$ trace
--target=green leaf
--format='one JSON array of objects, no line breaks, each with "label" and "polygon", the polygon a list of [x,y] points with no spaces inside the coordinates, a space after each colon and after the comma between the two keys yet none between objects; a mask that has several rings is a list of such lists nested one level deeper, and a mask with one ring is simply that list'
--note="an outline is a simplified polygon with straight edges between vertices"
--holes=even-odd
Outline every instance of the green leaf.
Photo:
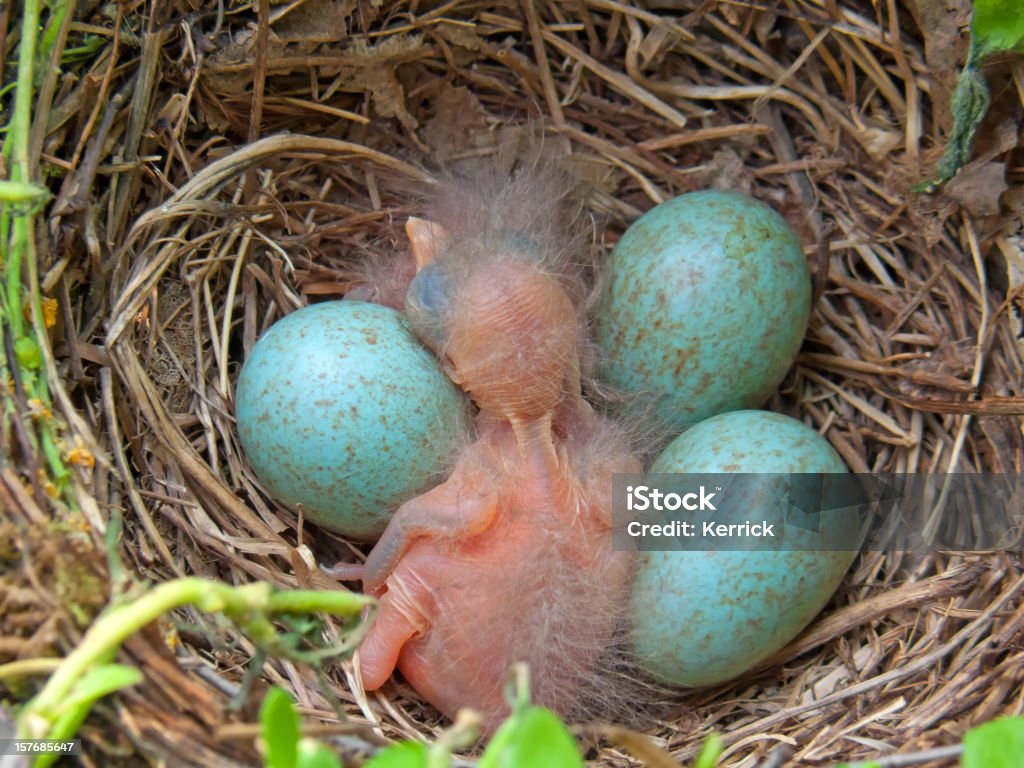
[{"label": "green leaf", "polygon": [[28,336],[22,336],[16,340],[14,345],[15,353],[18,362],[21,367],[26,370],[35,370],[41,367],[43,359],[42,351],[36,340]]},{"label": "green leaf", "polygon": [[530,706],[518,711],[501,725],[480,759],[479,768],[518,768],[525,765],[534,768],[583,768],[583,761],[574,739],[562,722],[548,709]]},{"label": "green leaf", "polygon": [[119,664],[105,664],[91,670],[80,679],[73,688],[65,706],[70,707],[76,707],[84,705],[90,706],[101,698],[122,689],[142,682],[144,678],[141,672],[136,668]]},{"label": "green leaf", "polygon": [[716,733],[712,732],[708,736],[703,745],[701,750],[696,759],[694,764],[694,768],[714,768],[718,759],[724,750],[724,746],[720,735]]},{"label": "green leaf", "polygon": [[300,738],[300,720],[291,697],[280,687],[275,686],[269,690],[261,706],[260,713],[263,740],[266,748],[265,763],[268,768],[295,768],[298,764],[298,746]]},{"label": "green leaf", "polygon": [[1020,717],[998,719],[974,728],[965,735],[963,742],[962,768],[1024,768],[1024,718]]},{"label": "green leaf", "polygon": [[1024,11],[1019,0],[975,0],[972,21],[972,37],[970,58],[976,62],[987,56],[999,52],[1024,51]]},{"label": "green leaf", "polygon": [[327,745],[314,739],[304,738],[299,741],[298,750],[298,768],[343,768],[342,762]]},{"label": "green leaf", "polygon": [[365,764],[363,768],[424,768],[427,764],[427,747],[419,742],[408,741],[393,745],[381,751]]},{"label": "green leaf", "polygon": [[140,671],[132,667],[116,664],[106,664],[91,670],[78,681],[68,696],[55,711],[54,723],[47,738],[73,738],[95,703],[100,699],[119,690],[142,682],[143,676]]},{"label": "green leaf", "polygon": [[[46,738],[61,739],[70,739],[74,738],[96,701],[112,693],[143,681],[143,674],[136,668],[118,664],[104,664],[89,671],[77,681],[67,697],[55,711],[53,723]],[[44,768],[56,760],[56,754],[44,754],[37,758],[35,765],[39,768]]]}]

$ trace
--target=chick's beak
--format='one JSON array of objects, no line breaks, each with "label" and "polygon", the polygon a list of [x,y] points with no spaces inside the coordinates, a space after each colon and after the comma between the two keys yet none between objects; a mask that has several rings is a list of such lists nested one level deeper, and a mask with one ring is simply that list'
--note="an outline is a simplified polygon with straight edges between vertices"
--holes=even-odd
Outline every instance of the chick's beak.
[{"label": "chick's beak", "polygon": [[411,216],[406,223],[406,231],[416,265],[417,272],[435,260],[437,254],[449,239],[449,235],[445,228],[439,224]]}]

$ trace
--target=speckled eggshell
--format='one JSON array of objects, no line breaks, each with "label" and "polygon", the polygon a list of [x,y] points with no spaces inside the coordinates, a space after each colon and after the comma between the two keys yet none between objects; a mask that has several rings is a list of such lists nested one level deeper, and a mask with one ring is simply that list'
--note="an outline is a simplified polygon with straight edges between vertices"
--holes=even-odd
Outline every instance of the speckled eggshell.
[{"label": "speckled eggshell", "polygon": [[[857,541],[860,520],[848,510],[823,513],[824,530],[832,550],[657,551],[641,553],[633,588],[631,644],[638,661],[656,680],[676,686],[706,686],[735,678],[773,654],[795,637],[829,601],[857,553],[835,549]],[[720,473],[743,472],[786,473],[846,473],[846,468],[834,449],[817,432],[791,417],[764,411],[740,411],[715,416],[689,429],[673,441],[650,468],[652,473]],[[751,521],[780,511],[750,509]]]},{"label": "speckled eggshell", "polygon": [[602,353],[598,377],[623,391],[655,397],[658,419],[680,430],[714,414],[762,405],[778,386],[797,354],[808,324],[811,292],[809,269],[798,238],[780,215],[764,203],[736,192],[700,191],[670,199],[641,216],[624,234],[610,256],[609,278],[595,312],[595,337]]},{"label": "speckled eggshell", "polygon": [[436,358],[415,339],[401,313],[382,306],[354,301],[337,301],[306,306],[282,318],[257,342],[244,365],[236,390],[236,415],[242,447],[255,472],[275,499],[292,508],[301,502],[307,520],[355,538],[369,539],[380,535],[396,506],[424,487],[444,465],[466,426],[466,399],[440,369]]}]

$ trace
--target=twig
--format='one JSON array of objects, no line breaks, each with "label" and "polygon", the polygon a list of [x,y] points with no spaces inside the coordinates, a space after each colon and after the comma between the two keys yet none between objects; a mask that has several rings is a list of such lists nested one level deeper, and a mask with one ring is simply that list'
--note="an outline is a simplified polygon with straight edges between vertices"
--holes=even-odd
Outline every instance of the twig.
[{"label": "twig", "polygon": [[564,55],[570,56],[618,91],[642,104],[671,123],[676,129],[686,125],[687,118],[675,109],[636,83],[631,78],[604,65],[548,30],[542,30],[543,39]]},{"label": "twig", "polygon": [[537,69],[542,85],[546,102],[556,127],[560,128],[564,127],[566,122],[551,73],[539,19],[535,5],[535,0],[524,0],[523,5],[527,20],[531,41],[536,58]]},{"label": "twig", "polygon": [[[958,758],[963,753],[963,748],[960,744],[956,745],[934,748],[911,753],[892,755],[871,759],[866,763],[876,765],[880,768],[899,768],[937,760],[952,760]],[[770,768],[768,765],[763,768]]]},{"label": "twig", "polygon": [[[255,69],[252,92],[251,110],[246,143],[251,144],[259,139],[261,132],[267,69],[267,55],[270,11],[269,0],[257,0],[257,26],[255,42]],[[248,201],[252,202],[258,186],[258,175],[254,169],[250,169],[246,174],[244,198]]]},{"label": "twig", "polygon": [[787,744],[780,744],[768,754],[765,760],[757,764],[754,768],[781,768],[792,756],[793,752],[792,748]]}]

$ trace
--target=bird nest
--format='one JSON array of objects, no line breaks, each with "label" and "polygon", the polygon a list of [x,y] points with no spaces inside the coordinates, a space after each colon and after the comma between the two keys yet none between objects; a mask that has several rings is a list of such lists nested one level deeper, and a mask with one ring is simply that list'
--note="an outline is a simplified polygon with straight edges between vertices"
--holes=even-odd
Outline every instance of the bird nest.
[{"label": "bird nest", "polygon": [[[21,557],[3,577],[1,660],[67,651],[111,593],[184,575],[294,587],[340,588],[316,569],[357,547],[342,537],[313,529],[267,495],[239,447],[232,398],[241,363],[272,322],[310,302],[339,297],[372,266],[406,246],[402,226],[436,176],[486,160],[510,169],[529,147],[565,173],[590,222],[589,250],[598,263],[638,215],[678,193],[711,188],[744,191],[775,206],[799,234],[814,276],[813,315],[801,354],[768,407],[795,416],[821,432],[855,472],[1020,472],[1024,458],[1020,291],[1024,229],[1019,143],[1024,71],[1019,61],[996,62],[988,74],[1001,84],[970,165],[941,192],[914,192],[933,172],[950,125],[949,94],[963,51],[965,14],[936,16],[925,3],[807,0],[627,4],[611,0],[422,4],[314,0],[250,4],[195,2],[84,7],[61,29],[67,78],[54,84],[40,155],[58,193],[38,234],[42,291],[59,307],[52,345],[55,399],[79,458],[71,507],[39,495],[31,461],[3,471]],[[953,744],[972,725],[1022,710],[1023,575],[1019,559],[1002,552],[862,553],[823,615],[768,664],[730,683],[677,695],[670,715],[645,724],[644,731],[680,762],[691,759],[711,730],[724,737],[723,766],[818,765]],[[144,673],[144,682],[101,703],[82,729],[88,764],[257,765],[255,708],[269,683],[292,692],[304,717],[354,765],[387,739],[434,739],[447,722],[398,679],[368,695],[347,660],[316,665],[267,656],[242,633],[198,611],[182,611],[128,640],[121,653]],[[589,752],[596,765],[637,765],[626,744],[597,739]],[[319,630],[339,644],[345,628],[326,619]]]}]

